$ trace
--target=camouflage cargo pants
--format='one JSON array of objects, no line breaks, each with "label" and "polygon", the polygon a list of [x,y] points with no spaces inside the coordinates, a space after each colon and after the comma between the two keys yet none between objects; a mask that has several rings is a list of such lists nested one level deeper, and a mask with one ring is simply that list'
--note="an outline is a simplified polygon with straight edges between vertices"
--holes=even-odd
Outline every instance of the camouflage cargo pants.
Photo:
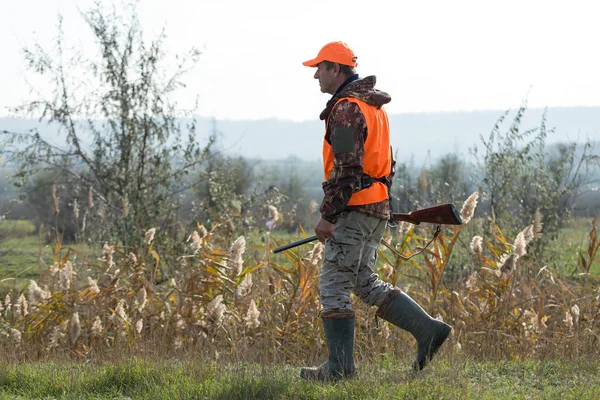
[{"label": "camouflage cargo pants", "polygon": [[377,250],[388,222],[356,211],[344,212],[335,224],[334,235],[326,240],[324,248],[323,262],[319,282],[321,304],[324,312],[336,309],[352,309],[350,296],[352,292],[360,299],[371,306],[380,306],[392,290],[393,286],[379,279],[378,274],[372,269],[377,259]]}]

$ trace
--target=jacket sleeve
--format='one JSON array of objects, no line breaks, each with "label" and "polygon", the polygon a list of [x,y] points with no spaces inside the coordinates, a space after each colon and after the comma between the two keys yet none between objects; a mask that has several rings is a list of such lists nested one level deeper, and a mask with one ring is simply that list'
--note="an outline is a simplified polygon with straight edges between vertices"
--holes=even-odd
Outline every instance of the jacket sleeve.
[{"label": "jacket sleeve", "polygon": [[323,184],[324,197],[320,209],[322,218],[332,223],[336,222],[339,215],[345,208],[353,192],[354,184],[363,174],[364,143],[367,135],[367,128],[365,119],[358,104],[343,100],[336,105],[329,116],[328,129],[326,133],[326,140],[333,146],[334,162],[328,181]]}]

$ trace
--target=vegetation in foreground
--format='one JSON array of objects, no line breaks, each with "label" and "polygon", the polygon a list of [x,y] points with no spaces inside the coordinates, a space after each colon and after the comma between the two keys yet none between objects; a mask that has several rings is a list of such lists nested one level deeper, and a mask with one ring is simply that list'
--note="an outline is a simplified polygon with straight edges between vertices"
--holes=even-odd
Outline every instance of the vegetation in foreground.
[{"label": "vegetation in foreground", "polygon": [[0,370],[0,398],[40,398],[73,399],[78,398],[111,399],[119,398],[144,399],[346,399],[547,399],[597,399],[600,395],[600,364],[596,358],[569,360],[475,362],[460,356],[443,356],[416,377],[410,376],[406,367],[408,359],[391,357],[383,358],[379,363],[360,366],[362,374],[356,379],[335,383],[307,383],[298,379],[298,369],[292,366],[245,363],[228,364],[187,360],[177,360],[157,362],[135,359],[113,363],[95,364],[52,362],[2,366]]},{"label": "vegetation in foreground", "polygon": [[[187,250],[178,257],[179,265],[166,280],[161,267],[160,242],[155,238],[156,228],[149,229],[144,238],[145,247],[132,251],[105,243],[101,257],[87,257],[56,239],[52,246],[52,257],[39,280],[30,279],[26,287],[9,291],[0,302],[0,344],[8,360],[49,360],[66,352],[73,358],[90,362],[127,351],[151,355],[196,354],[226,361],[251,361],[255,354],[265,355],[264,360],[281,360],[293,364],[312,362],[324,357],[323,334],[319,316],[318,281],[323,245],[318,242],[307,248],[297,248],[274,256],[271,251],[278,243],[271,238],[248,249],[244,235],[235,238],[229,249],[224,248],[218,224],[208,229],[200,225],[188,236]],[[600,302],[597,276],[590,270],[600,243],[597,237],[595,219],[586,251],[579,254],[582,273],[576,277],[562,276],[552,268],[535,265],[535,258],[528,257],[528,251],[542,233],[539,214],[513,238],[507,238],[493,219],[489,224],[490,239],[474,234],[470,246],[470,261],[463,278],[445,279],[450,258],[461,231],[470,229],[478,197],[475,191],[460,208],[463,225],[442,228],[426,248],[427,243],[434,234],[432,228],[401,224],[392,235],[387,235],[379,255],[379,274],[381,279],[401,287],[433,315],[450,323],[455,329],[448,346],[468,356],[483,359],[512,359],[534,357],[584,356],[597,352]],[[403,354],[407,351],[398,344],[412,341],[405,332],[375,318],[375,310],[355,300],[357,353]],[[422,255],[407,260],[405,254],[413,254],[425,246]]]}]

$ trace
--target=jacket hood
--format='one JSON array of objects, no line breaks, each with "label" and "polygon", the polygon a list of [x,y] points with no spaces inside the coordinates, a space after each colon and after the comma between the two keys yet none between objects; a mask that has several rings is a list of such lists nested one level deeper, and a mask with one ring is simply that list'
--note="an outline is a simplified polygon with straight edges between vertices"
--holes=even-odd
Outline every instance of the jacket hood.
[{"label": "jacket hood", "polygon": [[375,88],[376,81],[376,77],[372,75],[352,81],[348,84],[338,93],[328,101],[326,107],[322,112],[320,116],[320,120],[325,120],[329,115],[336,102],[341,98],[349,97],[356,98],[370,105],[380,108],[391,101],[391,96],[387,93]]}]

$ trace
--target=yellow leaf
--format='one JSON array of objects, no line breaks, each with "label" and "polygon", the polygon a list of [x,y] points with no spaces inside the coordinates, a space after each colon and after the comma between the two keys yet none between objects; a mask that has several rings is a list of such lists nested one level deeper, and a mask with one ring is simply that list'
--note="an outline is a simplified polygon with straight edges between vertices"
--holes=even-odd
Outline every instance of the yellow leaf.
[{"label": "yellow leaf", "polygon": [[207,266],[206,269],[207,272],[213,275],[219,276],[221,275],[220,271],[215,268],[211,266]]},{"label": "yellow leaf", "polygon": [[262,261],[255,266],[251,268],[249,267],[247,267],[245,272],[243,274],[251,273],[255,271],[259,268],[265,264],[265,263],[266,262]]},{"label": "yellow leaf", "polygon": [[493,236],[506,246],[508,243],[503,234],[499,226],[495,224],[494,223],[494,227],[497,232],[492,232]]},{"label": "yellow leaf", "polygon": [[60,264],[64,265],[68,259],[70,254],[70,250],[68,250],[64,257],[63,256],[62,263]]},{"label": "yellow leaf", "polygon": [[86,358],[86,355],[82,353],[82,352],[78,350],[74,350],[74,353],[81,357],[82,358]]},{"label": "yellow leaf", "polygon": [[280,271],[288,274],[292,274],[294,273],[291,269],[281,266],[282,265],[272,263],[271,265],[276,269]]}]

